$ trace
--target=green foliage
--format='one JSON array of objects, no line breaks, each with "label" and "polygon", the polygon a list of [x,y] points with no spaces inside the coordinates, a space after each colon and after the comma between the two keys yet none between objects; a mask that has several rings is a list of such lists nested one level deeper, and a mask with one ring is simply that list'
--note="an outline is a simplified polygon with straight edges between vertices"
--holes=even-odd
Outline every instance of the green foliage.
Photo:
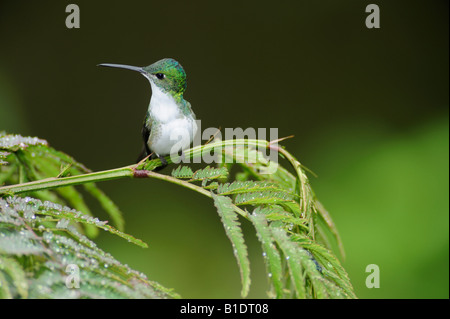
[{"label": "green foliage", "polygon": [[191,168],[187,166],[178,166],[177,168],[172,171],[172,176],[181,179],[188,179],[192,178],[194,174]]},{"label": "green foliage", "polygon": [[228,195],[235,194],[252,192],[253,193],[267,191],[284,191],[284,189],[279,187],[276,183],[263,181],[264,182],[252,181],[236,181],[231,183],[224,183],[218,186],[217,192],[223,195]]},{"label": "green foliage", "polygon": [[[78,175],[91,172],[89,169],[68,155],[54,149],[49,146],[47,141],[33,137],[23,137],[19,135],[5,135],[0,132],[0,183],[13,184],[22,183],[30,181],[40,180],[50,177],[64,177],[72,175]],[[44,190],[29,195],[44,201],[49,201],[63,205],[68,205],[80,211],[89,216],[93,215],[84,198],[83,193],[72,186],[60,188],[52,192]],[[122,231],[124,227],[124,222],[122,214],[116,205],[93,183],[82,185],[83,190],[99,202],[101,206],[110,217],[115,226]],[[98,228],[91,225],[85,225],[85,230],[90,237],[95,237],[98,233]]]},{"label": "green foliage", "polygon": [[[119,262],[110,255],[97,247],[95,243],[79,232],[76,226],[81,224],[94,226],[121,237],[139,246],[146,247],[145,243],[108,225],[104,222],[73,209],[49,202],[43,202],[35,198],[12,196],[0,200],[0,297],[5,298],[163,298],[176,296],[158,285],[148,280],[146,276]],[[79,288],[70,288],[70,268],[76,266],[80,280]]]},{"label": "green foliage", "polygon": [[[22,197],[11,195],[0,198],[0,298],[173,298],[179,296],[149,279],[144,275],[117,261],[114,257],[98,248],[95,243],[82,233],[94,236],[100,229],[125,239],[129,242],[145,248],[148,244],[123,232],[92,216],[80,193],[73,186],[65,189],[61,188],[54,192],[46,191],[32,192],[33,197]],[[40,139],[3,135],[0,139],[1,160],[0,177],[2,183],[7,182],[27,181],[40,177],[51,177],[47,174],[57,175],[80,174],[89,170],[68,156],[49,147],[46,141]],[[96,199],[118,225],[123,229],[123,222],[120,212],[112,201],[99,189],[93,184],[84,184],[84,189]],[[65,285],[70,278],[72,265],[77,267],[80,280],[79,288],[69,288]],[[62,205],[66,202],[74,206],[83,208],[84,212]]]},{"label": "green foliage", "polygon": [[[240,140],[220,141],[186,150],[184,156],[193,158],[212,151],[221,158],[218,167],[205,167],[194,172],[190,167],[181,165],[172,170],[171,176],[150,172],[161,163],[159,159],[146,161],[135,165],[108,171],[93,173],[68,156],[49,147],[45,141],[17,136],[2,136],[0,140],[0,181],[13,184],[53,177],[50,181],[42,179],[41,184],[31,183],[0,188],[0,196],[5,196],[0,203],[0,293],[5,297],[128,297],[149,298],[178,297],[175,294],[122,265],[111,256],[97,248],[88,237],[102,229],[143,247],[147,246],[142,241],[122,232],[123,222],[120,212],[110,199],[91,182],[123,177],[150,177],[172,182],[212,198],[232,246],[241,276],[242,285],[241,296],[246,297],[250,288],[250,262],[240,222],[249,222],[254,228],[262,247],[269,285],[268,297],[277,298],[356,298],[346,272],[331,250],[333,240],[343,251],[338,233],[330,215],[318,201],[312,191],[303,167],[292,155],[272,142],[256,140]],[[119,229],[112,227],[92,216],[80,192],[74,186],[81,183],[85,192],[95,197]],[[64,267],[72,263],[82,263],[81,271],[84,278],[89,278],[84,288],[74,290],[66,289],[61,279],[68,275]],[[264,148],[274,150],[292,166],[294,173],[267,159],[263,153]],[[240,167],[234,178],[230,174],[230,169],[234,164]],[[25,192],[29,197],[17,197],[17,192]],[[108,287],[101,291],[100,286]]]},{"label": "green foliage", "polygon": [[[348,276],[338,260],[331,251],[331,238],[342,248],[337,230],[328,213],[316,198],[310,187],[308,179],[301,164],[283,149],[278,149],[289,161],[295,170],[296,176],[275,163],[268,161],[258,148],[263,144],[265,148],[272,147],[269,142],[256,141],[253,146],[226,145],[218,143],[202,147],[216,150],[221,146],[223,176],[230,175],[225,172],[231,162],[239,165],[242,171],[236,173],[236,180],[224,183],[208,184],[202,183],[200,187],[210,191],[233,249],[241,274],[242,288],[241,295],[246,297],[250,282],[250,271],[247,250],[238,219],[239,215],[251,222],[261,243],[270,286],[269,297],[282,298],[356,298]],[[189,183],[195,182],[194,174],[187,166],[179,166],[173,171],[172,176],[187,179]]]},{"label": "green foliage", "polygon": [[243,235],[238,221],[237,220],[238,217],[233,208],[232,201],[229,197],[219,196],[212,194],[213,199],[225,229],[227,235],[232,243],[234,255],[235,255],[239,265],[241,273],[242,287],[241,295],[245,297],[248,293],[250,286],[250,263],[248,259],[247,248],[245,244]]},{"label": "green foliage", "polygon": [[226,178],[228,174],[227,169],[223,167],[219,168],[212,168],[208,166],[206,168],[197,170],[198,171],[193,172],[190,167],[184,166],[180,166],[172,171],[172,176],[181,179],[189,179],[190,182],[195,181],[207,181],[215,179]]},{"label": "green foliage", "polygon": [[281,259],[280,254],[274,244],[272,236],[270,231],[268,227],[268,222],[264,215],[255,212],[248,216],[255,227],[258,238],[262,245],[264,261],[266,265],[268,276],[270,278],[273,290],[268,294],[273,296],[281,299],[284,295],[283,288],[283,275]]}]

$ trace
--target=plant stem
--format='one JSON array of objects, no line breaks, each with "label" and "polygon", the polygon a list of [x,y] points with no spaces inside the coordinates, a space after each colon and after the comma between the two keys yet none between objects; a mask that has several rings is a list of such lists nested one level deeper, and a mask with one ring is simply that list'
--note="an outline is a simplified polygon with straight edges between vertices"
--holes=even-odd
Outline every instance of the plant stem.
[{"label": "plant stem", "polygon": [[51,178],[40,180],[19,184],[0,187],[0,196],[6,194],[17,194],[27,192],[36,191],[61,187],[78,185],[93,182],[98,182],[116,179],[124,177],[133,177],[134,171],[133,169],[134,165],[125,167],[80,175],[58,178]]}]

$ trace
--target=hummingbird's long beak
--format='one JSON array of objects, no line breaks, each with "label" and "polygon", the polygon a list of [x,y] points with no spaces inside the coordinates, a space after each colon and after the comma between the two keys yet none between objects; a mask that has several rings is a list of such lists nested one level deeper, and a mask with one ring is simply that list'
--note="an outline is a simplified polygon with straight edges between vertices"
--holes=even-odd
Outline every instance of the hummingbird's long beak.
[{"label": "hummingbird's long beak", "polygon": [[118,68],[127,69],[139,72],[145,74],[146,72],[142,69],[144,68],[127,65],[117,64],[111,64],[105,63],[103,64],[98,64],[97,66],[107,67],[111,67]]}]

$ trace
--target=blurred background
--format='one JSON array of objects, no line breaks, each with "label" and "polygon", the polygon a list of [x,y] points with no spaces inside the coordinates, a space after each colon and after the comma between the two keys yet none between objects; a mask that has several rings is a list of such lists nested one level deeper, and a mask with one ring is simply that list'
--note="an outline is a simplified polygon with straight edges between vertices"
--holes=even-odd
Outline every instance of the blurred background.
[{"label": "blurred background", "polygon": [[[316,194],[332,215],[343,240],[347,255],[343,263],[360,298],[449,298],[449,138],[448,117],[449,95],[449,22],[447,1],[249,1],[243,2],[183,1],[74,1],[80,8],[80,29],[69,29],[65,27],[67,1],[0,1],[0,130],[47,139],[52,146],[71,155],[93,170],[103,170],[132,164],[141,149],[141,127],[151,93],[148,82],[141,75],[123,70],[95,67],[100,63],[116,63],[145,66],[167,56],[180,60],[188,75],[188,88],[185,95],[204,127],[278,128],[280,137],[294,134],[295,138],[282,142],[302,163],[318,174],[311,182]],[[239,271],[213,202],[185,189],[156,180],[124,180],[101,183],[102,188],[124,212],[127,232],[150,243],[145,250],[113,236],[103,234],[95,241],[119,260],[187,298],[240,298]],[[243,221],[251,261],[252,279],[250,298],[264,298],[267,282],[259,244],[251,227]],[[370,2],[380,6],[381,29],[366,29],[366,7]],[[369,263],[380,266],[380,288],[368,289],[365,283]]]}]

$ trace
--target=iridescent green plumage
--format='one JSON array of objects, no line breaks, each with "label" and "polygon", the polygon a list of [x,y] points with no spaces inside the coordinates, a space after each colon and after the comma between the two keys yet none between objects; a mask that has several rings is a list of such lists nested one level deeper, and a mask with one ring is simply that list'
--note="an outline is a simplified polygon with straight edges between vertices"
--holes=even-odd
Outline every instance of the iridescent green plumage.
[{"label": "iridescent green plumage", "polygon": [[154,63],[142,69],[151,74],[165,74],[165,81],[160,81],[158,86],[160,86],[164,91],[169,92],[175,97],[182,98],[182,96],[187,87],[186,74],[182,66],[176,60],[169,58],[165,58]]}]

